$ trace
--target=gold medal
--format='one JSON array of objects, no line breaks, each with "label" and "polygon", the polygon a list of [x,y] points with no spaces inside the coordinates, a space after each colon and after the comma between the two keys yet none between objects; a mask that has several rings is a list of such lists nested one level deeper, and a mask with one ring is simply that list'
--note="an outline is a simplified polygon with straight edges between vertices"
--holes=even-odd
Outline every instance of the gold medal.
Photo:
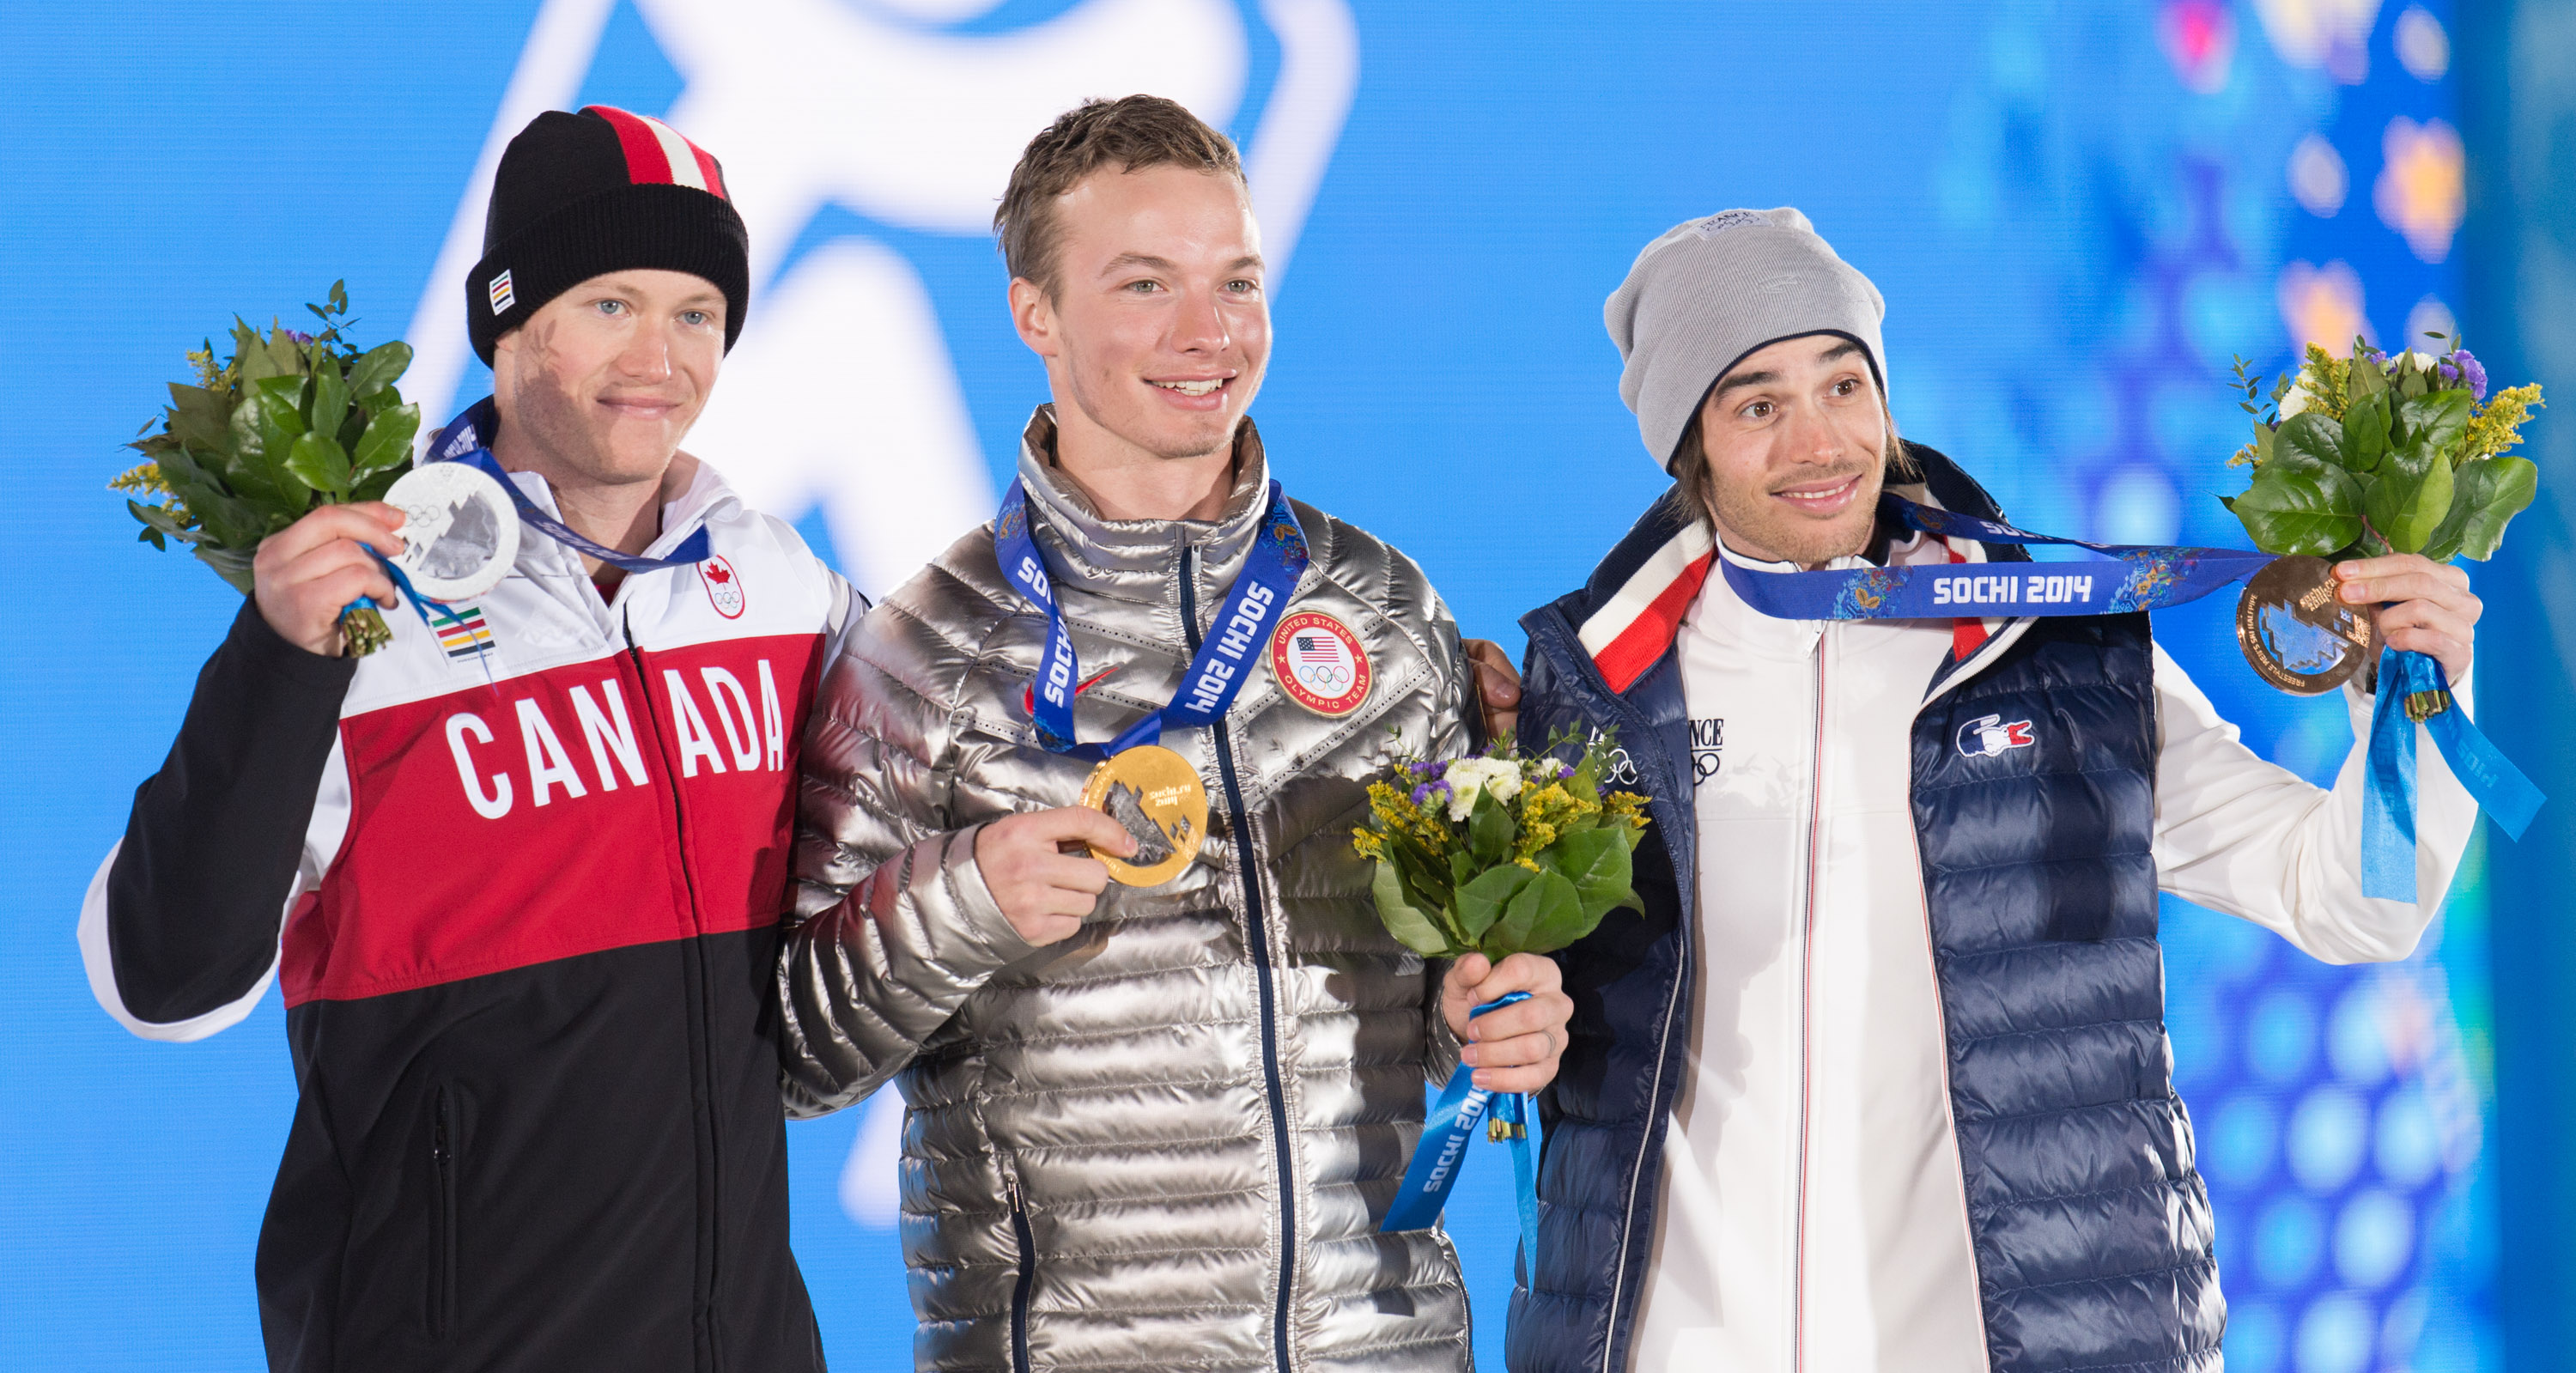
[{"label": "gold medal", "polygon": [[2322,558],[2296,555],[2277,558],[2248,580],[2237,609],[2236,632],[2242,652],[2261,678],[2280,690],[2303,695],[2320,694],[2340,686],[2366,664],[2377,645],[2375,627],[2367,608],[2341,602],[2330,564]]},{"label": "gold medal", "polygon": [[1138,843],[1132,861],[1094,852],[1114,880],[1126,885],[1148,887],[1162,884],[1179,874],[1196,856],[1204,840],[1209,808],[1205,788],[1195,768],[1176,752],[1158,745],[1143,745],[1123,751],[1097,765],[1086,782],[1080,804],[1103,811],[1122,825]]}]

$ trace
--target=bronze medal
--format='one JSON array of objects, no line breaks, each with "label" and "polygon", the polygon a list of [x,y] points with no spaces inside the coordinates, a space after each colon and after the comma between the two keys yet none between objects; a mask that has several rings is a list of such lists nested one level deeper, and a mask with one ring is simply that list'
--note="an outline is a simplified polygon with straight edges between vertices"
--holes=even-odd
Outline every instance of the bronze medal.
[{"label": "bronze medal", "polygon": [[2342,685],[2366,664],[2377,646],[2376,630],[2367,607],[2348,605],[2339,599],[2330,563],[2319,557],[2296,555],[2277,558],[2248,580],[2237,607],[2236,632],[2242,652],[2260,677],[2278,689],[2300,695],[2320,694]]},{"label": "bronze medal", "polygon": [[1160,885],[1178,875],[1196,857],[1205,837],[1209,806],[1205,787],[1195,768],[1179,754],[1158,745],[1143,745],[1123,751],[1097,765],[1086,783],[1080,804],[1103,811],[1121,824],[1138,843],[1132,861],[1094,852],[1114,880],[1126,885],[1145,887]]}]

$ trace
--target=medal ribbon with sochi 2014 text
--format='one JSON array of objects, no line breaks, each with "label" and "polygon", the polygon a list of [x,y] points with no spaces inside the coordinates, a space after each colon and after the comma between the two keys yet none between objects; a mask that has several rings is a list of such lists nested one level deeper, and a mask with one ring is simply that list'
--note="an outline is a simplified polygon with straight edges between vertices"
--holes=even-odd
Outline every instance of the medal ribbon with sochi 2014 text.
[{"label": "medal ribbon with sochi 2014 text", "polygon": [[1031,528],[1025,488],[1015,480],[995,519],[996,556],[1004,577],[1045,611],[1048,629],[1038,675],[1031,692],[1032,713],[1041,744],[1049,751],[1099,762],[1136,746],[1157,743],[1165,726],[1202,727],[1221,719],[1245,684],[1311,557],[1278,481],[1269,482],[1266,513],[1245,562],[1171,702],[1141,718],[1107,744],[1077,742],[1072,707],[1078,661]]},{"label": "medal ribbon with sochi 2014 text", "polygon": [[[1459,1174],[1474,1129],[1491,1108],[1492,1119],[1509,1130],[1524,1246],[1523,1262],[1534,1262],[1537,1224],[1534,1167],[1528,1127],[1536,1122],[1525,1094],[1499,1094],[1473,1086],[1473,1068],[1459,1065],[1426,1115],[1425,1126],[1398,1191],[1379,1230],[1387,1233],[1428,1227],[1438,1218]],[[1529,999],[1530,993],[1516,991],[1472,1009],[1469,1019]]]},{"label": "medal ribbon with sochi 2014 text", "polygon": [[[1822,620],[2096,615],[2145,611],[2195,600],[2268,566],[2274,555],[2214,548],[2100,544],[2028,533],[2006,524],[1917,504],[1882,493],[1880,513],[1918,531],[1991,543],[2065,545],[2099,555],[2096,561],[2038,564],[1949,564],[1779,573],[1743,568],[1721,556],[1718,561],[1731,588],[1758,612],[1778,618]],[[2517,840],[2545,798],[2449,700],[2445,673],[2437,661],[2409,650],[2383,652],[2367,759],[2363,835],[2363,893],[2375,899],[2416,901],[2414,729],[2419,714],[2452,771],[2485,812]]]}]

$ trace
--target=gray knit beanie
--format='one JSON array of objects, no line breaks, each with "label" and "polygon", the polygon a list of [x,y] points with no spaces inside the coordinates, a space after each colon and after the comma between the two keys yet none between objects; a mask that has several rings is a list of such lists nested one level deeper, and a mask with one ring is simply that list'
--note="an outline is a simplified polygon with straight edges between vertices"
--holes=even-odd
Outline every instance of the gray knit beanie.
[{"label": "gray knit beanie", "polygon": [[1688,422],[1711,386],[1746,355],[1783,338],[1826,332],[1850,336],[1864,347],[1884,393],[1887,383],[1880,328],[1884,299],[1868,279],[1840,259],[1797,209],[1784,207],[1767,210],[1733,209],[1678,225],[1646,246],[1604,308],[1605,324],[1625,363],[1619,393],[1636,417],[1648,453],[1667,471]]}]

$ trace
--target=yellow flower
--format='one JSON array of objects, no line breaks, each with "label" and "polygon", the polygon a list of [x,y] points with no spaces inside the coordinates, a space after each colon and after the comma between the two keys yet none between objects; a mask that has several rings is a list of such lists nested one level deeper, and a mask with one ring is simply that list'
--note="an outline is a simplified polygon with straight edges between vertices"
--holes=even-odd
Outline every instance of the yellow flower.
[{"label": "yellow flower", "polygon": [[2531,384],[2497,391],[2468,422],[2462,460],[2500,454],[2520,443],[2519,429],[2531,410],[2542,407],[2541,386]]},{"label": "yellow flower", "polygon": [[168,495],[170,491],[156,463],[147,461],[115,477],[108,485],[109,490],[134,493],[150,493]]}]

